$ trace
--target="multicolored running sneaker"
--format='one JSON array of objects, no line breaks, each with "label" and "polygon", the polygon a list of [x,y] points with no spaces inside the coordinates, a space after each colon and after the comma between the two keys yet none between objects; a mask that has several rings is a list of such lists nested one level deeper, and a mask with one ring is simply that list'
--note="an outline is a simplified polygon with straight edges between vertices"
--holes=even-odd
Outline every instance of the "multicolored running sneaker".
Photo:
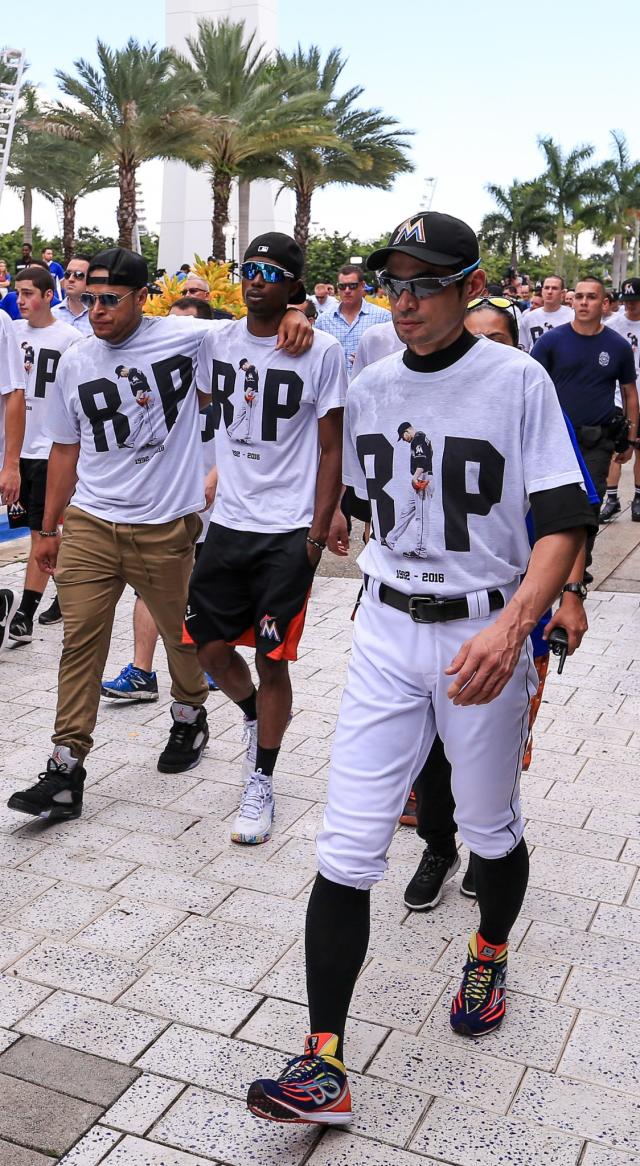
[{"label": "multicolored running sneaker", "polygon": [[311,1034],[306,1037],[304,1055],[290,1060],[278,1079],[260,1079],[253,1082],[249,1088],[247,1099],[248,1108],[255,1116],[276,1122],[298,1123],[347,1124],[352,1121],[351,1097],[344,1064],[335,1056],[339,1039],[334,1033]]},{"label": "multicolored running sneaker", "polygon": [[504,1017],[506,1009],[506,981],[508,944],[493,946],[485,942],[479,932],[474,932],[470,938],[468,948],[468,959],[464,969],[463,978],[459,992],[452,1001],[450,1023],[453,1030],[460,1035],[478,1037],[488,1034],[498,1028]]}]

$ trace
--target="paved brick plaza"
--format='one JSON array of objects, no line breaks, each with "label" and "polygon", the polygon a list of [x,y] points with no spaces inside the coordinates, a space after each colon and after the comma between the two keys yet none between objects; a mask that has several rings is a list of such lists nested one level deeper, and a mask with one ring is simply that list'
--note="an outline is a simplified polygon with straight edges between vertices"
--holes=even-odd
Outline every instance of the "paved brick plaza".
[{"label": "paved brick plaza", "polygon": [[[271,1125],[248,1116],[243,1099],[252,1077],[280,1069],[288,1053],[299,1055],[306,1022],[301,939],[306,898],[314,875],[314,835],[321,817],[331,742],[349,650],[355,579],[319,578],[294,678],[294,716],[276,771],[277,832],[267,846],[243,849],[228,842],[229,818],[236,809],[242,750],[239,714],[219,695],[209,701],[211,740],[202,765],[190,774],[160,776],[154,764],[168,731],[169,681],[162,658],[160,703],[130,708],[103,704],[91,758],[83,818],[48,828],[0,807],[0,1166],[42,1166],[58,1159],[66,1166],[303,1166],[425,1166],[430,1162],[468,1166],[637,1166],[640,1161],[640,1029],[636,1006],[640,977],[640,771],[638,764],[640,693],[640,595],[598,592],[587,602],[591,628],[582,648],[559,679],[553,663],[535,738],[534,764],[523,780],[531,859],[530,888],[510,945],[510,1012],[500,1032],[476,1043],[453,1037],[446,1018],[477,908],[458,894],[458,875],[433,913],[411,916],[402,905],[402,892],[422,849],[412,831],[401,828],[395,836],[387,881],[373,893],[372,944],[354,1004],[346,1048],[356,1116],[349,1134]],[[33,645],[8,652],[1,658],[0,796],[31,782],[48,757],[61,628],[38,629]],[[110,660],[113,674],[130,659],[130,598],[119,607]],[[2,586],[21,582],[22,565],[0,568]]]}]

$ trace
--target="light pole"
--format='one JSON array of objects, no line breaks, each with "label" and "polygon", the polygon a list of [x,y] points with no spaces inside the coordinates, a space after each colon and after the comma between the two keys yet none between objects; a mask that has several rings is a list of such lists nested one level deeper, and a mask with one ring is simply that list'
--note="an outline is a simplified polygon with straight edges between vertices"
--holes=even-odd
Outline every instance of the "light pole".
[{"label": "light pole", "polygon": [[231,266],[231,276],[232,282],[235,282],[235,256],[236,234],[236,225],[228,221],[224,228],[224,232],[226,243],[226,250],[231,252],[231,256],[230,260]]}]

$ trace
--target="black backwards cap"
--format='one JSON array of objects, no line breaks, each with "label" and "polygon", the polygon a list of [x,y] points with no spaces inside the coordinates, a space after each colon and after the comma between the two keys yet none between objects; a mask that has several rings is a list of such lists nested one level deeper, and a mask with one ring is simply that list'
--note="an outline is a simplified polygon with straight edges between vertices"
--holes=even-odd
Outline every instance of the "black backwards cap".
[{"label": "black backwards cap", "polygon": [[[135,289],[145,288],[149,280],[148,266],[142,255],[124,248],[112,248],[99,253],[93,256],[90,262],[87,277],[87,286],[97,282],[117,286],[125,286]],[[102,277],[92,278],[92,272],[98,269],[107,269],[108,275],[106,280]]]}]

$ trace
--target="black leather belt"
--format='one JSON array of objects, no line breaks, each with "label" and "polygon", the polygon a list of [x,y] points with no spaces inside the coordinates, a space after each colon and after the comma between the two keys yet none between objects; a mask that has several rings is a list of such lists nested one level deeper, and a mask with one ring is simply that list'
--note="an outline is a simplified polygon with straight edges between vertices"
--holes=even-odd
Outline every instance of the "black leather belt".
[{"label": "black leather belt", "polygon": [[[433,595],[408,595],[381,582],[378,589],[378,598],[383,603],[410,616],[415,623],[431,623],[470,618],[471,616],[466,598],[448,599]],[[490,612],[505,607],[504,595],[498,589],[487,592]],[[370,576],[364,575],[365,590],[369,590]]]}]

